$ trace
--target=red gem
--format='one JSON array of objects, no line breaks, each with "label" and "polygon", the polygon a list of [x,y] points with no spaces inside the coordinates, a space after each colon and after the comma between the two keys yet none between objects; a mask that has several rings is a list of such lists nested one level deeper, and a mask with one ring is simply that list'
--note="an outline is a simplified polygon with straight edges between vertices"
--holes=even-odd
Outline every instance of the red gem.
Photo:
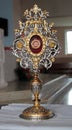
[{"label": "red gem", "polygon": [[39,54],[42,49],[43,43],[41,37],[39,35],[35,35],[33,36],[32,36],[29,43],[30,49],[32,52],[37,54],[38,52]]}]

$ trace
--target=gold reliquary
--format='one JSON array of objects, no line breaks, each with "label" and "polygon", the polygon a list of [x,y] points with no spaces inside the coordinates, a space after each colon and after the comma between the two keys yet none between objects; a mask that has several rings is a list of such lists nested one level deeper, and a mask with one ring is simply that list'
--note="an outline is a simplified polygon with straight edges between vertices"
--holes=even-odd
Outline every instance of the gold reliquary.
[{"label": "gold reliquary", "polygon": [[40,105],[40,95],[42,87],[42,83],[38,75],[39,73],[39,69],[42,65],[43,66],[47,69],[48,69],[52,66],[52,62],[56,61],[55,60],[55,56],[58,52],[59,54],[59,44],[56,34],[57,36],[57,31],[53,29],[54,23],[48,23],[47,19],[49,15],[49,14],[46,10],[42,11],[41,8],[39,8],[36,4],[29,10],[25,10],[24,15],[24,22],[20,21],[19,22],[19,29],[16,29],[15,32],[15,39],[13,43],[12,50],[13,50],[13,54],[17,57],[17,61],[19,61],[21,67],[27,69],[28,67],[33,74],[33,78],[34,77],[32,81],[31,82],[31,89],[34,96],[33,101],[33,106],[26,108],[20,115],[21,118],[35,120],[48,119],[53,117],[54,115],[54,114],[51,110],[47,109],[44,107]]}]

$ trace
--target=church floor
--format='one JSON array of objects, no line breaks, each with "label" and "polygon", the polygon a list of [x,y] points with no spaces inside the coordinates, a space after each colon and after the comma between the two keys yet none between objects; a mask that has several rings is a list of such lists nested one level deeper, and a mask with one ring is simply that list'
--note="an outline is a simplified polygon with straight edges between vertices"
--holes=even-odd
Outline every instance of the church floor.
[{"label": "church floor", "polygon": [[[12,82],[8,82],[8,86],[5,88],[4,89],[0,89],[0,98],[1,100],[2,99],[1,101],[0,99],[0,105],[1,104],[16,103],[32,103],[31,97],[32,93],[31,95],[30,85],[30,81],[23,81],[25,82],[21,81],[14,81]],[[72,86],[68,86],[70,87],[64,90],[66,91],[64,91],[59,95],[57,99],[56,99],[51,103],[56,104],[61,104],[72,105]],[[52,75],[44,74],[40,74],[40,77],[43,82],[43,84],[47,83],[47,82],[52,80],[53,79],[57,78],[59,75],[55,75],[51,74]],[[26,97],[22,99],[20,98],[18,98],[22,96]],[[6,100],[3,100],[3,99],[4,96],[4,99],[6,95]],[[13,100],[9,100],[11,97],[12,99]],[[16,100],[15,98],[16,96]],[[10,92],[12,93],[9,93]],[[3,94],[5,95],[2,95]],[[8,100],[7,99],[8,97]]]}]

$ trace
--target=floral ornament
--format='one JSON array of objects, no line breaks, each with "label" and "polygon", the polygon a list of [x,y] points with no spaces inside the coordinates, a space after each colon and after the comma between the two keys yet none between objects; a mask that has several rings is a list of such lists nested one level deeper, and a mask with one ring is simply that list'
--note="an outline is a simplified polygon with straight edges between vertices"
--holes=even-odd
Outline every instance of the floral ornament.
[{"label": "floral ornament", "polygon": [[17,61],[19,61],[21,66],[24,68],[29,68],[35,72],[38,71],[38,70],[41,65],[48,69],[52,66],[52,62],[54,62],[56,53],[59,53],[59,49],[60,49],[58,40],[56,34],[57,36],[57,31],[53,29],[54,23],[50,23],[50,25],[47,21],[47,19],[49,15],[49,12],[45,11],[47,10],[42,11],[35,3],[34,7],[29,10],[26,10],[24,13],[24,17],[25,21],[23,22],[19,21],[19,31],[17,28],[15,31],[15,41],[14,39],[12,50],[13,50],[13,54],[18,58]]}]

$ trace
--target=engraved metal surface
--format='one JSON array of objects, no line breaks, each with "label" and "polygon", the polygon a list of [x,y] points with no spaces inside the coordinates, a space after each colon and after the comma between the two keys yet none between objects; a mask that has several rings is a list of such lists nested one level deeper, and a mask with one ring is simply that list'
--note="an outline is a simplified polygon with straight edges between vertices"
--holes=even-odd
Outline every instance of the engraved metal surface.
[{"label": "engraved metal surface", "polygon": [[15,32],[15,39],[13,43],[13,48],[12,46],[13,54],[17,57],[17,61],[19,61],[21,66],[22,67],[26,69],[27,68],[29,68],[34,74],[34,78],[31,83],[31,89],[33,93],[34,96],[33,101],[34,105],[33,106],[28,108],[24,110],[20,116],[21,118],[28,119],[37,119],[35,120],[42,119],[48,119],[53,117],[54,115],[54,113],[50,110],[45,109],[44,107],[40,106],[40,94],[42,86],[41,80],[39,79],[38,75],[40,66],[44,66],[47,70],[48,69],[52,66],[52,62],[54,62],[56,53],[59,53],[59,43],[56,35],[57,31],[53,29],[53,23],[49,23],[48,24],[47,19],[49,15],[49,14],[46,10],[42,11],[36,4],[29,10],[27,9],[24,13],[24,17],[25,21],[23,22],[19,21],[19,29],[16,29]]},{"label": "engraved metal surface", "polygon": [[34,7],[29,10],[27,9],[24,13],[24,18],[27,20],[24,22],[19,21],[19,31],[17,28],[15,31],[15,41],[13,43],[13,48],[12,46],[13,52],[13,54],[17,56],[19,60],[17,61],[20,61],[20,65],[24,68],[29,68],[34,71],[36,72],[40,68],[38,67],[43,66],[48,69],[52,66],[52,61],[53,63],[55,58],[54,58],[57,53],[59,53],[59,43],[56,35],[57,31],[53,29],[54,24],[53,23],[49,23],[48,24],[47,19],[49,15],[49,14],[46,10],[42,11],[35,3]]}]

